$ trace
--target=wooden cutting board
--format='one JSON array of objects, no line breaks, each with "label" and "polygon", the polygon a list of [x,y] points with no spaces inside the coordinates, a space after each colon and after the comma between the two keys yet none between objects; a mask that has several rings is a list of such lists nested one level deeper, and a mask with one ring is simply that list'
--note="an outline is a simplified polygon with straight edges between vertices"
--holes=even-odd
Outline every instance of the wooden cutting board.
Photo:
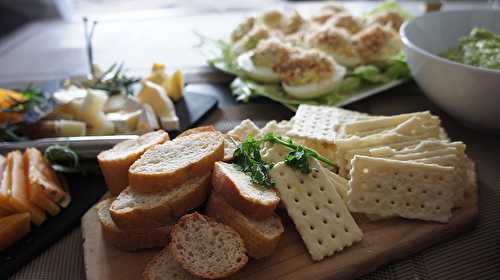
[{"label": "wooden cutting board", "polygon": [[[478,210],[476,204],[454,212],[454,216],[449,224],[442,224],[400,219],[393,219],[375,222],[367,219],[363,216],[354,216],[364,234],[363,240],[355,245],[320,262],[313,262],[293,225],[283,212],[279,214],[284,217],[285,233],[275,253],[267,259],[255,261],[251,260],[247,266],[231,278],[236,279],[353,279],[373,271],[385,264],[407,257],[435,244],[451,238],[473,227],[478,215]],[[136,253],[128,253],[117,250],[103,240],[95,208],[91,208],[82,219],[82,229],[84,241],[85,268],[88,280],[105,280],[110,279],[131,280],[142,279],[142,272],[149,259],[157,253],[159,249],[143,251]]]}]

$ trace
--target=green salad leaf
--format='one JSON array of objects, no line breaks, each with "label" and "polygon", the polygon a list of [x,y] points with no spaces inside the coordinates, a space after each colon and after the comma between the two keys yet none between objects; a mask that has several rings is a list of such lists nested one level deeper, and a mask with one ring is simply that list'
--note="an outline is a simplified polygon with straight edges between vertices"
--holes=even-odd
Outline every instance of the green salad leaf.
[{"label": "green salad leaf", "polygon": [[373,15],[381,12],[392,11],[398,12],[400,14],[407,20],[412,20],[410,19],[416,18],[414,16],[403,9],[401,7],[396,1],[392,0],[387,0],[382,3],[379,4],[373,9],[364,15],[366,18]]}]

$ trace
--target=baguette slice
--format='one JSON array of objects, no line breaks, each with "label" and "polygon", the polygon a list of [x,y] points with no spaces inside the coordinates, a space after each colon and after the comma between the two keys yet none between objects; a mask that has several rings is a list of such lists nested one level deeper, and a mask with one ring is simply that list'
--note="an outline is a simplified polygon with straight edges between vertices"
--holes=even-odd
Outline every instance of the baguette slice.
[{"label": "baguette slice", "polygon": [[106,182],[108,188],[112,195],[116,196],[129,185],[128,178],[128,169],[145,151],[156,145],[161,144],[169,140],[169,134],[162,130],[147,133],[134,140],[127,140],[117,144],[112,149],[101,152],[97,157],[98,161]]},{"label": "baguette slice", "polygon": [[189,129],[183,132],[177,136],[177,138],[186,136],[202,132],[216,132],[217,130],[211,125],[207,125],[209,126],[203,126]]},{"label": "baguette slice", "polygon": [[167,246],[148,263],[143,274],[143,280],[191,280],[202,279],[195,276],[183,269],[173,256],[171,250],[169,246]]},{"label": "baguette slice", "polygon": [[13,208],[19,213],[28,212],[31,214],[31,219],[34,224],[39,226],[46,220],[46,216],[44,211],[30,201],[29,192],[29,186],[27,178],[25,171],[23,157],[20,151],[17,150],[8,154],[8,156],[13,160],[7,162],[13,164],[9,168],[11,172],[11,192],[10,203]]},{"label": "baguette slice", "polygon": [[129,187],[124,190],[120,194],[111,205],[110,210],[111,215],[115,223],[121,228],[125,229],[158,227],[183,215],[202,204],[207,198],[210,191],[210,172],[202,176],[195,177],[187,181],[176,188],[155,193],[139,193]]},{"label": "baguette slice", "polygon": [[181,266],[192,274],[204,278],[215,279],[229,276],[240,270],[247,263],[248,259],[244,243],[240,236],[234,229],[195,212],[191,214],[183,216],[179,221],[172,229],[170,247],[175,258],[181,265]]},{"label": "baguette slice", "polygon": [[188,179],[189,177],[202,175],[212,170],[215,162],[223,159],[224,153],[223,137],[221,133],[217,132],[201,132],[178,138],[160,145],[156,146],[144,153],[129,169],[129,179],[131,188],[138,192],[145,193],[151,193],[174,188]]},{"label": "baguette slice", "polygon": [[29,233],[30,229],[30,214],[27,212],[23,212],[25,213],[16,214],[5,217],[0,219],[0,251],[8,247]]},{"label": "baguette slice", "polygon": [[221,196],[214,192],[213,191],[207,205],[206,214],[214,219],[231,227],[238,232],[244,241],[249,256],[257,259],[269,256],[274,252],[283,234],[284,230],[280,217],[275,214],[261,221],[248,218],[239,211],[229,205]]},{"label": "baguette slice", "polygon": [[221,162],[217,162],[214,167],[212,182],[215,191],[216,191],[233,207],[239,210],[245,215],[252,218],[261,220],[272,216],[279,202],[279,197],[274,189],[261,186],[252,183],[250,177],[244,173],[236,169],[234,165]]},{"label": "baguette slice", "polygon": [[142,249],[157,247],[161,247],[167,245],[170,239],[170,233],[171,225],[167,224],[160,227],[145,229],[124,230],[117,227],[110,216],[109,208],[114,198],[109,198],[97,204],[96,208],[101,225],[102,232],[105,239],[114,246],[119,249],[126,251],[136,251]]}]

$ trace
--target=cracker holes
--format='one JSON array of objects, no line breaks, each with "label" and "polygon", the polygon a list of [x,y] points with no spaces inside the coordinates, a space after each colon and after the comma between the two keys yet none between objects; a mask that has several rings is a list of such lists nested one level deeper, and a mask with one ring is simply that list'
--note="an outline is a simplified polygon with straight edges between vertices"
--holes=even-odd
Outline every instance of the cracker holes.
[{"label": "cracker holes", "polygon": [[407,191],[411,193],[413,191],[412,188],[408,188]]},{"label": "cracker holes", "polygon": [[307,216],[307,213],[304,209],[302,212],[302,216]]},{"label": "cracker holes", "polygon": [[310,230],[313,231],[314,231],[315,227],[312,225],[310,225]]},{"label": "cracker holes", "polygon": [[312,174],[312,178],[317,179],[317,174],[313,173],[315,174]]},{"label": "cracker holes", "polygon": [[320,186],[320,191],[323,192],[324,192],[325,188],[322,186]]},{"label": "cracker holes", "polygon": [[393,191],[397,191],[398,188],[395,186],[393,186],[392,189]]},{"label": "cracker holes", "polygon": [[307,192],[307,196],[310,197],[312,196],[312,193],[311,192]]},{"label": "cracker holes", "polygon": [[377,189],[381,189],[382,188],[381,184],[378,184],[376,185]]},{"label": "cracker holes", "polygon": [[304,184],[304,182],[305,184],[304,179],[300,178],[302,179],[299,180],[300,184]]},{"label": "cracker holes", "polygon": [[410,207],[412,205],[408,202],[404,205],[406,205],[406,207]]},{"label": "cracker holes", "polygon": [[330,236],[333,240],[334,239],[336,238],[336,235],[332,233]]},{"label": "cracker holes", "polygon": [[348,227],[344,227],[344,230],[347,234],[349,232],[349,228]]},{"label": "cracker holes", "polygon": [[323,243],[322,239],[318,239],[318,244],[320,245],[324,244]]},{"label": "cracker holes", "polygon": [[378,198],[376,198],[375,201],[378,205],[380,203],[380,199]]},{"label": "cracker holes", "polygon": [[339,213],[336,213],[336,216],[339,220],[340,218],[341,217]]},{"label": "cracker holes", "polygon": [[319,205],[316,205],[315,208],[317,210],[321,209],[320,208]]},{"label": "cracker holes", "polygon": [[439,191],[437,192],[438,196],[442,196],[443,192],[442,194],[442,191]]},{"label": "cracker holes", "polygon": [[425,207],[425,204],[421,204],[420,207],[422,209],[426,208]]},{"label": "cracker holes", "polygon": [[280,176],[284,176],[285,175],[284,172],[280,172],[280,174],[279,172]]},{"label": "cracker holes", "polygon": [[333,201],[330,199],[328,199],[328,204],[333,204]]},{"label": "cracker holes", "polygon": [[364,195],[363,197],[362,195],[359,200],[362,201],[366,200],[365,199]]},{"label": "cracker holes", "polygon": [[294,201],[297,203],[299,203],[299,199],[296,197],[295,196]]},{"label": "cracker holes", "polygon": [[289,185],[287,185],[287,189],[291,189],[291,186]]},{"label": "cracker holes", "polygon": [[439,205],[434,208],[439,211],[441,208]]},{"label": "cracker holes", "polygon": [[429,180],[429,176],[428,175],[424,175],[423,178],[427,180],[428,178]]},{"label": "cracker holes", "polygon": [[413,173],[409,173],[409,177],[412,178],[414,177],[414,174]]}]

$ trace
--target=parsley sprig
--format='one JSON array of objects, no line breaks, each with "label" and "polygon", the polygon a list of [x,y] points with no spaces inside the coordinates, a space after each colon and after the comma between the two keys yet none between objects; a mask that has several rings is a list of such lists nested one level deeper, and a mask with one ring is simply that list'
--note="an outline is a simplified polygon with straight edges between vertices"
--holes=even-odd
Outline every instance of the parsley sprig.
[{"label": "parsley sprig", "polygon": [[250,136],[238,146],[234,153],[234,163],[238,169],[248,175],[253,183],[270,187],[274,186],[274,181],[269,177],[269,172],[274,165],[263,160],[260,153],[262,144],[266,142],[284,146],[290,150],[284,160],[285,164],[300,171],[305,174],[309,174],[311,171],[308,159],[311,157],[315,158],[322,162],[329,165],[333,165],[333,162],[312,149],[295,143],[290,139],[284,139],[271,133],[267,133],[261,139],[255,139],[251,136]]}]

